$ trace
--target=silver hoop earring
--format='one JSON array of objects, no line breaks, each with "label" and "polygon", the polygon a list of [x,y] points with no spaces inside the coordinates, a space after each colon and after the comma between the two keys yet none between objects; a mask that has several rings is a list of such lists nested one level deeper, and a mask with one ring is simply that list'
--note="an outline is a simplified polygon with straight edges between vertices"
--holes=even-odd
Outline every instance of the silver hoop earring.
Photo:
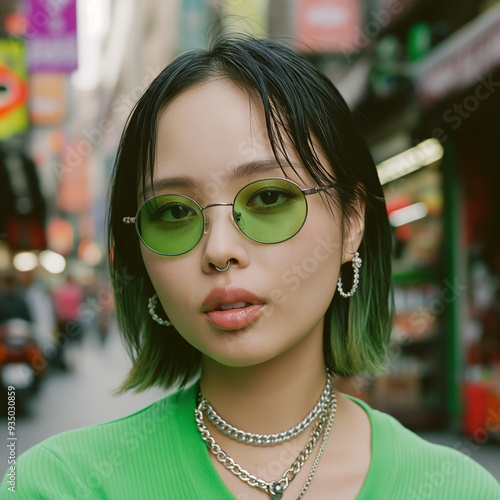
[{"label": "silver hoop earring", "polygon": [[224,272],[225,271],[230,267],[231,263],[230,259],[229,261],[228,259],[226,267],[224,269],[220,269],[217,265],[214,264],[216,270],[220,272]]},{"label": "silver hoop earring", "polygon": [[337,285],[338,291],[341,296],[345,298],[349,298],[349,297],[353,296],[356,291],[359,284],[359,269],[362,263],[362,259],[359,257],[359,253],[355,251],[354,259],[353,257],[352,263],[354,275],[353,276],[353,282],[352,287],[350,291],[346,293],[343,289],[342,280],[341,276],[339,274]]},{"label": "silver hoop earring", "polygon": [[173,324],[169,321],[163,319],[158,316],[155,311],[156,303],[158,299],[158,295],[154,294],[153,296],[149,298],[148,303],[148,310],[150,315],[154,321],[163,326],[170,326]]}]

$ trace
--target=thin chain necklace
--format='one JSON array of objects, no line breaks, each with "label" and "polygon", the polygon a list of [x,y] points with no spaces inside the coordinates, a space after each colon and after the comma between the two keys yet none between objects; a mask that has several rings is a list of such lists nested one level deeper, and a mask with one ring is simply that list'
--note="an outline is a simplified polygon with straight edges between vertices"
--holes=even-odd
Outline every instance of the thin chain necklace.
[{"label": "thin chain necklace", "polygon": [[330,415],[327,426],[325,430],[320,448],[314,461],[313,465],[304,485],[299,493],[296,500],[301,500],[305,494],[311,483],[313,478],[322,455],[326,447],[327,441],[331,431],[333,425],[334,419],[336,412],[336,400],[334,403],[334,407],[330,413]]},{"label": "thin chain necklace", "polygon": [[231,425],[221,418],[207,400],[200,394],[199,399],[201,409],[211,423],[220,431],[232,439],[247,444],[258,446],[271,446],[285,442],[296,437],[306,429],[311,423],[317,419],[319,415],[327,409],[332,387],[331,376],[327,373],[327,380],[323,391],[318,401],[315,406],[307,416],[298,424],[292,428],[283,432],[272,434],[259,434],[246,432]]},{"label": "thin chain necklace", "polygon": [[259,478],[244,469],[223,451],[211,435],[204,422],[202,399],[200,392],[199,397],[200,402],[195,410],[195,420],[202,438],[209,449],[228,470],[250,486],[258,488],[267,492],[272,500],[279,500],[290,483],[300,471],[316,445],[324,431],[323,439],[317,455],[307,479],[297,499],[302,499],[312,480],[326,445],[336,412],[337,404],[336,395],[331,384],[331,377],[328,373],[329,385],[330,389],[326,409],[319,415],[319,420],[306,445],[292,465],[285,471],[280,479],[276,481],[266,481]]}]

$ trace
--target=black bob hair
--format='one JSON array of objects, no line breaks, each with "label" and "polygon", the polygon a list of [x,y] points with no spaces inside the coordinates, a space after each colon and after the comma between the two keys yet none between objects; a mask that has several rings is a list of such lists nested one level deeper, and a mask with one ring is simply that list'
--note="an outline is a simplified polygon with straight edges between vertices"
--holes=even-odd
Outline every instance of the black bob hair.
[{"label": "black bob hair", "polygon": [[[324,341],[325,362],[336,375],[345,377],[366,373],[377,373],[386,362],[392,321],[391,302],[391,236],[383,193],[372,158],[345,102],[330,80],[294,51],[274,41],[243,36],[215,38],[209,50],[194,50],[179,56],[164,69],[145,91],[130,114],[121,139],[115,163],[110,195],[109,221],[110,268],[115,295],[118,324],[133,365],[119,392],[133,389],[139,391],[154,386],[168,387],[182,386],[195,377],[200,368],[201,354],[185,340],[172,326],[167,328],[154,322],[148,313],[147,301],[155,292],[141,257],[139,240],[131,225],[125,225],[122,218],[136,214],[138,206],[137,186],[144,188],[152,181],[155,161],[158,119],[164,107],[187,88],[216,79],[229,79],[263,103],[268,137],[277,161],[288,160],[285,144],[290,144],[318,186],[336,184],[333,196],[324,196],[341,208],[343,229],[360,204],[364,204],[364,234],[359,250],[363,263],[358,290],[351,298],[346,299],[335,293],[325,318]],[[318,160],[318,147],[333,169],[333,175]],[[348,262],[341,270],[344,279],[353,273]],[[165,314],[158,305],[158,314]]]}]

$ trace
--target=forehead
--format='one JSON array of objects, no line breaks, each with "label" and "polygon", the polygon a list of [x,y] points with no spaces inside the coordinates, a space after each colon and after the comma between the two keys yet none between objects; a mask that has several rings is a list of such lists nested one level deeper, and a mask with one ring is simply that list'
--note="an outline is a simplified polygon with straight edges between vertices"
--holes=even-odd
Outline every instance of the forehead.
[{"label": "forehead", "polygon": [[260,100],[254,98],[231,81],[225,79],[212,81],[197,85],[183,92],[169,103],[159,116],[156,156],[155,174],[198,173],[209,170],[225,168],[244,162],[267,158],[273,154],[266,131],[263,108]]}]

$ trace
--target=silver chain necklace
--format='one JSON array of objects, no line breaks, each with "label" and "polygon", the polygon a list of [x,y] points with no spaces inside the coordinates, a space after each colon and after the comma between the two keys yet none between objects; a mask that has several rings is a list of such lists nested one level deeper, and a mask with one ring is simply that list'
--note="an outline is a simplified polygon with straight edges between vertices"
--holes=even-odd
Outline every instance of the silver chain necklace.
[{"label": "silver chain necklace", "polygon": [[313,465],[304,485],[299,493],[296,500],[301,500],[305,494],[311,483],[313,478],[322,455],[326,447],[327,441],[331,431],[333,425],[334,419],[336,412],[336,401],[335,399],[330,415],[327,426],[325,430],[320,448],[314,461]]},{"label": "silver chain necklace", "polygon": [[231,425],[221,418],[207,400],[201,394],[199,400],[201,409],[207,417],[210,422],[221,432],[231,438],[242,443],[258,446],[271,446],[285,442],[296,437],[306,429],[311,423],[317,419],[319,415],[327,409],[332,387],[331,375],[327,371],[327,380],[323,391],[318,401],[315,406],[307,416],[298,424],[289,430],[273,434],[258,434],[243,431]]},{"label": "silver chain necklace", "polygon": [[336,412],[337,404],[336,395],[330,379],[328,401],[325,410],[320,413],[319,420],[306,445],[292,465],[285,471],[279,480],[270,482],[260,479],[243,468],[224,452],[211,435],[204,422],[202,400],[195,410],[195,420],[199,431],[203,440],[209,449],[228,470],[250,486],[258,488],[267,492],[272,500],[277,500],[281,499],[285,490],[300,471],[309,457],[324,431],[324,436],[319,450],[308,477],[298,497],[300,500],[307,490],[313,478],[318,464],[326,445]]}]

